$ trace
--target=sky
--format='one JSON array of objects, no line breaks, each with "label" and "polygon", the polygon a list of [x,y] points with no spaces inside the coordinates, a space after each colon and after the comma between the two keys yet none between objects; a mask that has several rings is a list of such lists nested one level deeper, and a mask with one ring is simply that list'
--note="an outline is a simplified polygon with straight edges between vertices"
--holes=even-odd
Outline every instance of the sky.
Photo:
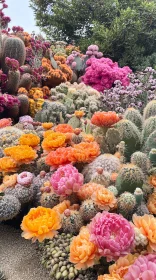
[{"label": "sky", "polygon": [[36,34],[39,34],[40,32],[39,28],[35,26],[35,18],[33,12],[33,11],[29,6],[29,0],[6,0],[6,4],[8,5],[8,8],[4,10],[5,14],[5,15],[10,17],[12,21],[11,22],[9,25],[9,27],[15,26],[19,26],[23,27],[26,32],[30,33],[34,30]]}]

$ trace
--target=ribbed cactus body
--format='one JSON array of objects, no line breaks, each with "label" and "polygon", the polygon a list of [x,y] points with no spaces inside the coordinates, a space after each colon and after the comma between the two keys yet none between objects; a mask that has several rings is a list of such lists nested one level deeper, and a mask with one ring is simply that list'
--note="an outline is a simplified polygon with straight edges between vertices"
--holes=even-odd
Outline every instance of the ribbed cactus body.
[{"label": "ribbed cactus body", "polygon": [[147,172],[150,167],[150,162],[148,156],[146,154],[139,151],[134,153],[133,153],[131,157],[131,163],[138,166],[138,167],[142,169],[143,173],[147,173]]},{"label": "ribbed cactus body", "polygon": [[139,111],[133,108],[129,108],[125,111],[124,115],[124,119],[126,119],[134,123],[139,129],[140,131],[142,128],[142,116]]},{"label": "ribbed cactus body", "polygon": [[120,171],[116,181],[116,185],[115,185],[119,193],[120,194],[126,191],[127,192],[133,193],[137,187],[140,188],[142,188],[144,175],[143,174],[142,170],[138,167],[134,165],[130,164],[128,164],[124,166]]},{"label": "ribbed cactus body", "polygon": [[26,89],[26,90],[30,90],[32,83],[31,75],[28,73],[26,73],[22,75],[19,85],[19,87],[22,87]]},{"label": "ribbed cactus body", "polygon": [[145,120],[151,117],[152,116],[156,116],[156,100],[153,100],[149,102],[146,106],[144,110],[144,115],[143,113],[144,120]]},{"label": "ribbed cactus body", "polygon": [[9,94],[13,95],[17,92],[20,80],[20,74],[19,70],[15,71],[13,71],[9,70],[8,75],[8,80],[6,89]]},{"label": "ribbed cactus body", "polygon": [[66,112],[66,108],[63,104],[59,102],[55,102],[45,101],[43,105],[42,104],[42,108],[35,116],[35,121],[38,121],[43,123],[46,122],[60,123],[61,118],[65,118]]},{"label": "ribbed cactus body", "polygon": [[81,124],[80,119],[75,116],[73,116],[68,122],[69,126],[70,124],[75,130],[75,128],[79,128]]},{"label": "ribbed cactus body", "polygon": [[115,126],[118,130],[120,134],[121,138],[121,140],[125,142],[125,156],[129,161],[130,157],[135,151],[140,150],[141,142],[141,135],[139,130],[136,126],[135,124],[130,121],[125,119],[118,122]]},{"label": "ribbed cactus body", "polygon": [[156,167],[156,149],[152,149],[149,154],[149,158],[153,166]]},{"label": "ribbed cactus body", "polygon": [[136,200],[134,195],[128,192],[124,192],[123,195],[122,193],[118,199],[117,205],[118,211],[121,214],[126,218],[127,218],[132,214],[134,209],[136,205]]},{"label": "ribbed cactus body", "polygon": [[6,109],[5,114],[6,112],[6,117],[7,117],[15,119],[19,116],[19,105],[14,105],[13,107],[9,108]]},{"label": "ribbed cactus body", "polygon": [[19,214],[21,206],[20,202],[19,201],[15,196],[9,195],[5,195],[2,197],[0,197],[0,222],[13,219],[15,217]]},{"label": "ribbed cactus body", "polygon": [[16,59],[19,63],[21,67],[23,65],[25,61],[26,53],[25,46],[22,40],[16,37],[9,37],[6,39],[4,39],[3,53],[2,56],[2,69],[4,73],[6,73],[8,72],[8,68],[5,63],[5,58],[8,57],[14,59]]},{"label": "ribbed cactus body", "polygon": [[150,135],[150,134],[156,130],[156,115],[155,117],[151,117],[149,118],[144,122],[142,134],[142,141],[143,145],[144,145],[146,141]]},{"label": "ribbed cactus body", "polygon": [[156,140],[155,142],[156,136],[156,130],[152,132],[147,139],[143,147],[143,151],[146,151],[144,152],[149,153],[151,149],[156,149]]},{"label": "ribbed cactus body", "polygon": [[18,97],[19,102],[20,100],[19,112],[19,116],[23,116],[28,114],[29,106],[29,100],[27,96],[23,94],[20,94]]}]

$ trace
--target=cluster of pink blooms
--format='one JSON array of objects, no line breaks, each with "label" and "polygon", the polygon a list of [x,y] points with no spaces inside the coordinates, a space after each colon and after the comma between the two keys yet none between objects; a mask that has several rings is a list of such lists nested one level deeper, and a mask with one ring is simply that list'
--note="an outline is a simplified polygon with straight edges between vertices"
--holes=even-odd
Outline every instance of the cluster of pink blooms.
[{"label": "cluster of pink blooms", "polygon": [[99,58],[103,57],[103,53],[101,52],[99,52],[99,47],[96,45],[90,45],[87,50],[86,53],[86,55],[90,57],[91,58]]},{"label": "cluster of pink blooms", "polygon": [[18,26],[14,26],[13,25],[12,30],[14,33],[20,32],[23,32],[24,30],[22,27]]},{"label": "cluster of pink blooms", "polygon": [[26,115],[19,118],[19,123],[28,123],[32,124],[34,122],[32,118],[28,115]]},{"label": "cluster of pink blooms", "polygon": [[28,172],[24,171],[26,172],[23,172],[19,174],[18,173],[17,179],[17,183],[23,186],[29,186],[31,184],[34,177],[32,173]]},{"label": "cluster of pink blooms", "polygon": [[11,108],[15,105],[19,105],[20,103],[20,102],[17,98],[12,96],[13,95],[5,94],[1,94],[0,92],[0,113],[2,113],[5,109],[10,108]]},{"label": "cluster of pink blooms", "polygon": [[69,195],[74,192],[77,192],[83,184],[84,179],[82,174],[79,173],[77,169],[70,164],[68,164],[66,165],[61,167],[57,169],[57,170],[52,176],[50,180],[50,182],[55,192],[59,195]]},{"label": "cluster of pink blooms", "polygon": [[128,86],[130,82],[130,80],[128,76],[128,74],[132,73],[132,70],[128,67],[127,66],[122,68],[120,68],[116,62],[114,63],[111,59],[107,58],[95,59],[97,58],[90,58],[86,63],[87,65],[86,72],[84,76],[82,77],[82,81],[87,85],[89,85],[99,91],[102,91],[106,89],[110,89],[113,85],[115,81],[119,80],[121,81],[123,86]]},{"label": "cluster of pink blooms", "polygon": [[138,257],[134,263],[130,266],[127,273],[126,274],[123,279],[126,280],[134,280],[138,279],[147,280],[156,280],[156,255],[154,254],[151,254],[143,256],[142,255]]},{"label": "cluster of pink blooms", "polygon": [[76,51],[72,51],[71,55],[68,56],[66,62],[66,64],[70,66],[72,68],[70,69],[75,69],[75,68],[77,64],[75,60],[76,57],[80,57],[80,53]]},{"label": "cluster of pink blooms", "polygon": [[7,8],[8,8],[8,6],[5,2],[5,0],[0,0],[0,4],[2,4],[1,8],[0,9],[0,16],[1,26],[2,28],[6,28],[8,24],[11,20],[10,17],[4,15],[3,10]]},{"label": "cluster of pink blooms", "polygon": [[15,71],[19,69],[19,62],[17,60],[9,58],[10,57],[6,57],[5,60],[6,65],[7,65],[10,70]]},{"label": "cluster of pink blooms", "polygon": [[90,240],[98,247],[99,254],[104,257],[106,257],[107,261],[109,262],[113,260],[117,260],[119,257],[124,256],[128,254],[132,248],[134,240],[135,235],[134,230],[130,223],[124,218],[120,215],[113,213],[106,212],[102,212],[97,214],[96,215],[92,220],[88,227],[90,232],[91,236]]}]

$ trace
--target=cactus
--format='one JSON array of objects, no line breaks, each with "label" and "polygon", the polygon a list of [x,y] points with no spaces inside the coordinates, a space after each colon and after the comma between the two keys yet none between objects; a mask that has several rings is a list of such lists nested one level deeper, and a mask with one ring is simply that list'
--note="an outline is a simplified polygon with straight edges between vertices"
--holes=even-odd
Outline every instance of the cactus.
[{"label": "cactus", "polygon": [[147,153],[149,153],[151,149],[156,149],[156,140],[155,142],[156,136],[156,130],[152,132],[147,139],[142,149]]},{"label": "cactus", "polygon": [[144,119],[145,120],[153,116],[156,116],[156,100],[153,100],[149,102],[144,109],[143,117]]},{"label": "cactus", "polygon": [[116,185],[115,185],[119,193],[120,194],[126,191],[127,192],[133,193],[136,188],[136,187],[141,188],[142,188],[144,175],[143,174],[142,170],[138,167],[134,165],[130,164],[127,164],[121,169],[119,173],[116,181]]},{"label": "cactus", "polygon": [[147,174],[148,169],[149,171],[150,166],[150,162],[148,156],[144,153],[138,151],[138,152],[133,153],[131,157],[131,163],[138,166],[141,170],[142,168],[143,173]]},{"label": "cactus", "polygon": [[146,204],[143,200],[143,191],[141,189],[137,188],[136,189],[134,193],[137,204],[136,205],[135,214],[139,216],[144,216],[145,214],[149,214],[149,211],[146,205]]},{"label": "cactus", "polygon": [[13,105],[11,108],[7,108],[5,114],[6,112],[6,116],[9,118],[16,119],[19,115],[19,105],[15,104],[17,105]]},{"label": "cactus", "polygon": [[[97,128],[93,129],[93,135],[95,139],[95,140],[100,146],[101,153],[109,153],[109,149],[106,141],[106,131],[105,129],[100,127],[95,127]],[[112,139],[111,140],[112,142]]]},{"label": "cactus", "polygon": [[19,129],[14,127],[8,127],[0,129],[0,147],[4,149],[4,148],[17,145],[18,144],[18,140],[21,135],[25,133]]},{"label": "cactus", "polygon": [[80,208],[79,212],[82,218],[85,222],[90,222],[91,219],[97,214],[99,210],[98,209],[94,203],[91,199],[90,199],[83,201],[83,202]]},{"label": "cactus", "polygon": [[8,79],[6,87],[8,93],[12,95],[13,95],[17,92],[20,80],[20,74],[19,70],[14,71],[10,70],[9,69],[8,75]]},{"label": "cactus", "polygon": [[9,38],[5,39],[3,47],[2,62],[2,68],[4,73],[6,73],[8,72],[8,68],[5,63],[5,58],[7,57],[15,59],[19,62],[20,66],[24,65],[26,55],[25,46],[22,40],[18,38],[14,37],[7,37]]},{"label": "cactus", "polygon": [[29,202],[33,200],[33,194],[34,196],[33,188],[29,187],[25,187],[19,184],[18,184],[13,188],[6,188],[5,193],[6,195],[10,195],[15,197],[19,200],[21,204],[24,204]]},{"label": "cactus", "polygon": [[139,111],[133,108],[129,108],[125,111],[124,115],[124,119],[126,119],[132,122],[137,126],[139,130],[142,130],[142,122],[143,124],[142,116]]},{"label": "cactus", "polygon": [[122,193],[118,199],[117,204],[118,212],[124,216],[125,218],[129,218],[132,214],[135,208],[136,204],[136,200],[134,195],[128,192],[123,192],[125,193]]},{"label": "cactus", "polygon": [[149,158],[152,164],[152,166],[156,167],[156,149],[152,149],[149,154]]},{"label": "cactus", "polygon": [[79,128],[81,126],[81,122],[80,119],[75,116],[73,116],[68,122],[69,126],[70,124],[75,130],[75,128]]},{"label": "cactus", "polygon": [[85,182],[86,183],[88,183],[91,179],[94,173],[95,171],[96,173],[97,168],[104,168],[102,169],[106,172],[112,173],[113,172],[118,172],[120,168],[120,160],[116,157],[110,154],[103,154],[99,156],[91,163],[87,164],[84,168],[82,172],[84,176]]},{"label": "cactus", "polygon": [[118,195],[118,191],[116,187],[112,185],[107,188],[107,189],[113,193],[116,198]]},{"label": "cactus", "polygon": [[41,204],[41,206],[48,208],[52,208],[58,204],[59,202],[59,196],[57,194],[53,193],[48,193],[44,192],[41,196],[40,202]]},{"label": "cactus", "polygon": [[92,182],[102,185],[106,187],[108,187],[108,186],[110,182],[110,173],[108,172],[103,170],[103,168],[97,168],[95,174],[94,172],[91,178],[91,182]]},{"label": "cactus", "polygon": [[67,209],[67,214],[65,209],[65,211],[62,218],[62,228],[63,232],[68,233],[77,234],[82,226],[83,226],[83,221],[81,216],[79,212],[77,211]]},{"label": "cactus", "polygon": [[35,121],[44,122],[52,122],[57,124],[60,123],[60,113],[62,113],[62,118],[65,118],[66,114],[66,108],[63,104],[59,102],[55,102],[45,101],[43,105],[42,104],[42,108],[35,116]]},{"label": "cactus", "polygon": [[15,217],[19,214],[21,207],[21,205],[18,199],[15,197],[11,195],[3,195],[5,196],[0,196],[0,222],[13,219]]},{"label": "cactus", "polygon": [[131,155],[132,155],[135,151],[140,150],[141,142],[141,137],[139,129],[135,126],[135,124],[128,120],[122,120],[115,124],[115,126],[118,130],[120,134],[121,138],[121,140],[125,142],[125,156],[127,160],[129,160]]},{"label": "cactus", "polygon": [[19,116],[23,116],[28,114],[29,106],[29,100],[27,96],[23,94],[19,94],[21,95],[17,95],[19,96],[17,97],[20,102],[19,111]]},{"label": "cactus", "polygon": [[0,280],[7,280],[7,279],[2,271],[0,269]]},{"label": "cactus", "polygon": [[120,134],[118,130],[114,128],[109,128],[106,133],[106,142],[109,149],[109,152],[113,154],[116,152],[116,146],[120,143],[121,139]]},{"label": "cactus", "polygon": [[142,138],[142,144],[144,145],[146,141],[152,132],[154,132],[156,128],[156,115],[155,117],[151,117],[146,120],[143,125]]},{"label": "cactus", "polygon": [[30,74],[28,73],[26,73],[22,75],[19,85],[19,88],[22,87],[29,91],[31,87],[32,83],[32,79]]}]

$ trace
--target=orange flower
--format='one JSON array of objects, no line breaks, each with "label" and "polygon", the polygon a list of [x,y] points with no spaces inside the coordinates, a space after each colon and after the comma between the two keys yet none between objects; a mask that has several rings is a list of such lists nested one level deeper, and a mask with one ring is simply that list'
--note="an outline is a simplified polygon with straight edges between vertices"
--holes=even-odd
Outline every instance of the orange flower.
[{"label": "orange flower", "polygon": [[78,196],[81,200],[85,200],[91,198],[94,192],[99,188],[103,187],[102,185],[91,182],[90,183],[84,184],[80,189],[77,194],[78,194]]},{"label": "orange flower", "polygon": [[49,136],[55,132],[52,130],[48,130],[43,133],[44,138],[45,138]]},{"label": "orange flower", "polygon": [[25,89],[27,88],[21,87],[18,89],[18,94],[24,94],[28,95],[28,91]]},{"label": "orange flower", "polygon": [[149,241],[149,244],[147,248],[149,252],[151,252],[156,251],[156,219],[153,215],[149,215],[145,214],[146,215],[142,216],[141,217],[134,214],[133,217],[133,222],[136,227],[140,229],[141,233],[145,236],[146,236]]},{"label": "orange flower", "polygon": [[78,118],[82,118],[85,114],[84,111],[75,111],[74,115]]},{"label": "orange flower", "polygon": [[100,149],[98,144],[96,143],[98,142],[90,142],[92,143],[84,142],[79,143],[81,144],[77,144],[73,145],[72,151],[71,162],[90,162],[94,160],[100,153]]},{"label": "orange flower", "polygon": [[95,141],[95,140],[94,136],[92,134],[88,134],[82,133],[84,143],[85,142],[90,142],[88,143],[93,142]]},{"label": "orange flower", "polygon": [[8,126],[11,126],[12,124],[12,120],[9,118],[4,118],[0,120],[0,128],[4,128]]},{"label": "orange flower", "polygon": [[92,195],[92,197],[91,197],[93,201],[98,207],[99,209],[109,211],[112,207],[112,209],[116,207],[117,200],[116,199],[113,193],[102,186],[96,189]]},{"label": "orange flower", "polygon": [[119,121],[120,119],[116,113],[111,111],[109,112],[98,112],[94,113],[94,114],[91,119],[92,124],[93,124],[100,127],[102,126],[103,127],[110,127]]},{"label": "orange flower", "polygon": [[23,230],[22,236],[26,239],[32,239],[33,242],[37,240],[41,242],[45,239],[51,239],[57,234],[57,230],[61,228],[61,221],[60,214],[52,209],[39,206],[39,207],[31,209],[28,214],[24,217],[21,225],[21,229]]},{"label": "orange flower", "polygon": [[74,263],[77,270],[78,269],[88,269],[86,268],[91,267],[98,261],[99,257],[98,254],[98,250],[95,244],[90,241],[90,235],[89,231],[87,227],[82,227],[82,229],[80,231],[79,235],[74,238],[73,239],[70,246],[70,259],[69,257],[70,262]]},{"label": "orange flower", "polygon": [[15,172],[17,168],[16,162],[14,161],[15,160],[9,157],[2,157],[4,158],[0,158],[0,172]]},{"label": "orange flower", "polygon": [[45,98],[47,97],[50,96],[50,91],[48,87],[46,86],[45,85],[42,89],[44,99]]},{"label": "orange flower", "polygon": [[69,209],[70,205],[70,201],[68,200],[64,200],[64,201],[53,207],[53,210],[57,211],[59,214],[63,214],[66,209]]},{"label": "orange flower", "polygon": [[10,176],[8,175],[4,176],[3,181],[3,182],[0,186],[0,192],[3,191],[8,187],[15,187],[15,186],[17,182],[17,174],[15,174],[11,175]]},{"label": "orange flower", "polygon": [[66,60],[67,59],[63,56],[60,56],[54,55],[54,59],[58,62],[58,61],[62,63],[60,64],[65,64]]},{"label": "orange flower", "polygon": [[38,136],[31,133],[30,134],[26,134],[22,135],[21,136],[19,139],[19,144],[22,145],[27,145],[31,147],[36,147],[40,142],[40,138]]},{"label": "orange flower", "polygon": [[52,133],[48,135],[50,136],[48,136],[44,139],[42,143],[42,147],[44,150],[50,152],[48,151],[54,150],[60,147],[65,145],[66,137],[63,133],[55,132]]},{"label": "orange flower", "polygon": [[53,123],[42,123],[42,126],[43,128],[48,130],[52,128],[53,127]]},{"label": "orange flower", "polygon": [[113,275],[115,276],[108,275],[110,274],[104,274],[106,275],[102,275],[98,277],[98,280],[121,280],[124,278],[120,278],[120,276],[116,274]]},{"label": "orange flower", "polygon": [[117,260],[115,264],[111,265],[109,268],[109,272],[112,277],[115,274],[119,275],[122,279],[126,273],[127,273],[129,268],[135,261],[138,257],[139,256],[138,254],[132,255],[133,254],[129,254],[124,257],[121,257]]},{"label": "orange flower", "polygon": [[147,206],[148,209],[150,213],[156,215],[156,192],[153,192],[149,197],[148,199]]},{"label": "orange flower", "polygon": [[58,166],[70,163],[71,161],[70,162],[71,152],[72,148],[70,147],[61,147],[63,148],[59,148],[55,151],[50,152],[47,156],[45,161],[47,165],[53,166],[54,167],[58,167]]},{"label": "orange flower", "polygon": [[110,179],[112,182],[116,182],[117,176],[118,178],[118,173],[112,173]]},{"label": "orange flower", "polygon": [[36,151],[35,151],[30,147],[26,145],[19,145],[17,146],[9,147],[4,149],[4,153],[8,156],[10,156],[14,161],[18,162],[18,164],[26,163],[30,163],[31,162],[36,158],[37,158],[37,156]]},{"label": "orange flower", "polygon": [[73,133],[74,131],[74,129],[72,128],[73,127],[68,124],[60,124],[56,126],[55,129],[56,132],[65,133]]},{"label": "orange flower", "polygon": [[153,186],[154,187],[156,187],[156,175],[151,175],[149,178],[149,184]]}]

